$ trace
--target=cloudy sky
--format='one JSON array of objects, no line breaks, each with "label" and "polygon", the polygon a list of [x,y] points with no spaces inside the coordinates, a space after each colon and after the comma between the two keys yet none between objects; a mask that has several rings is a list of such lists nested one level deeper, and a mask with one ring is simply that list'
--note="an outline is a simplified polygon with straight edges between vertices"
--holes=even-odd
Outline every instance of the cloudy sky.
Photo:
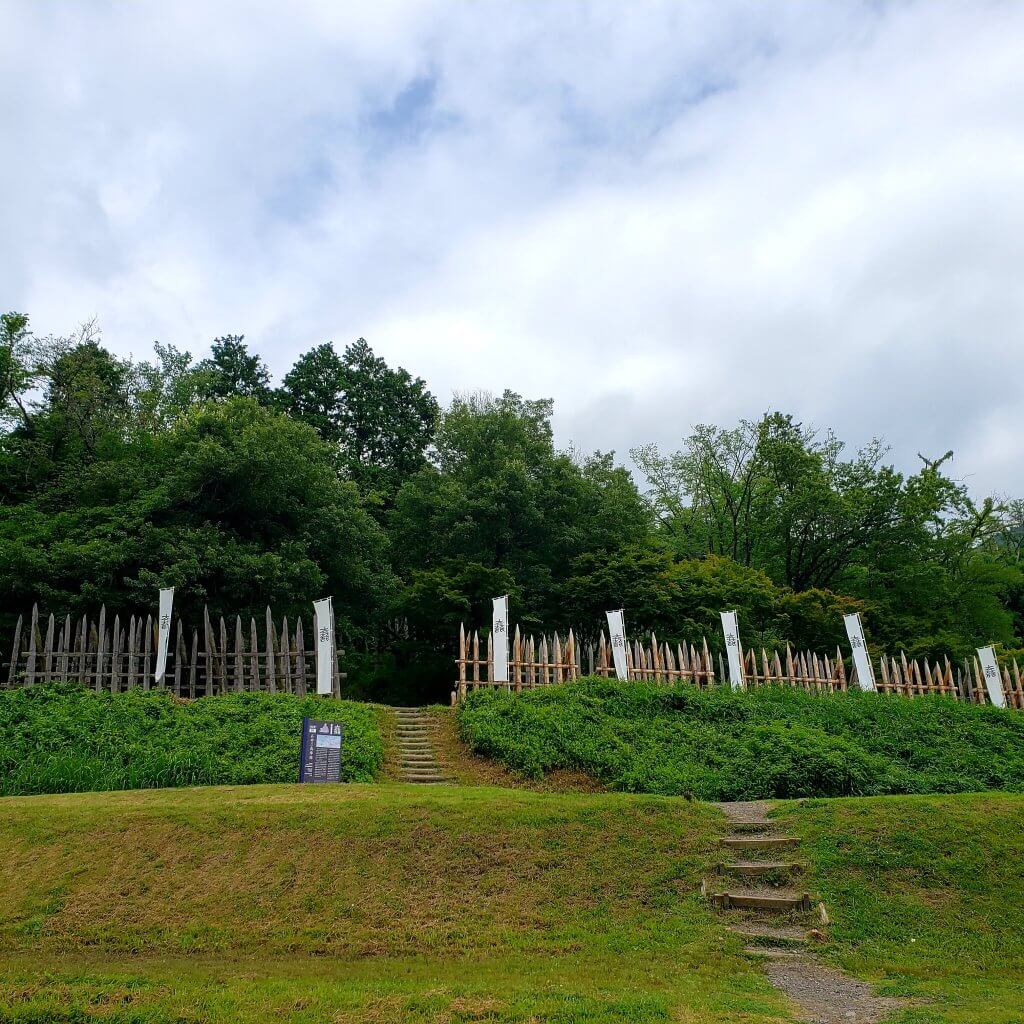
[{"label": "cloudy sky", "polygon": [[145,358],[156,339],[202,354],[216,335],[242,332],[278,375],[312,344],[366,337],[379,353],[426,378],[438,397],[477,388],[555,398],[559,441],[619,452],[649,440],[671,447],[697,422],[729,423],[777,407],[857,442],[884,435],[899,465],[955,448],[954,471],[978,491],[1024,492],[1024,2],[970,2],[528,2],[133,2],[0,0],[0,306],[27,311],[40,333],[63,333],[95,315],[112,350]]}]

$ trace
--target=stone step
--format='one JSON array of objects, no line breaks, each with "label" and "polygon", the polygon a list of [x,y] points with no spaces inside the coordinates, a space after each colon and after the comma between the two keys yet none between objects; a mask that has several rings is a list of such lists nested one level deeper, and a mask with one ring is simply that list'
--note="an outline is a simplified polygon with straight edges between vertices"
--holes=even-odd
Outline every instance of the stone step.
[{"label": "stone step", "polygon": [[403,749],[433,749],[433,744],[428,740],[408,740],[399,742],[399,746]]},{"label": "stone step", "polygon": [[404,774],[401,781],[410,782],[446,782],[449,780],[439,773],[427,774],[418,773],[420,774]]},{"label": "stone step", "polygon": [[787,846],[792,847],[799,845],[800,839],[796,837],[771,835],[769,836],[730,836],[721,840],[722,845],[730,849],[755,851]]},{"label": "stone step", "polygon": [[813,908],[809,894],[788,890],[762,888],[760,889],[741,889],[709,894],[709,898],[713,904],[722,909],[738,909],[780,912],[808,912]]},{"label": "stone step", "polygon": [[762,834],[768,832],[773,826],[772,822],[765,820],[763,821],[737,821],[731,823],[731,827],[734,834]]}]

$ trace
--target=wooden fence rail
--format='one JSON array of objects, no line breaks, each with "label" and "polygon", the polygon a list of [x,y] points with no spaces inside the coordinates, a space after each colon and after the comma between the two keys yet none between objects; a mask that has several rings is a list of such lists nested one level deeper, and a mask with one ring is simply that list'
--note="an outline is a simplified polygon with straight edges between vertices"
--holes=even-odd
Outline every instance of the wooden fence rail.
[{"label": "wooden fence rail", "polygon": [[[457,664],[458,675],[452,695],[453,705],[477,688],[501,688],[515,692],[580,678],[583,674],[611,678],[615,676],[613,653],[603,631],[597,643],[586,645],[585,655],[571,629],[564,640],[556,633],[538,639],[522,636],[517,625],[510,648],[509,682],[493,680],[493,654],[489,634],[481,644],[478,630],[468,635],[463,625],[459,634]],[[879,657],[876,684],[878,691],[906,696],[937,694],[980,704],[991,703],[977,659],[965,659],[961,669],[945,659],[940,663],[921,659],[908,660],[904,654]],[[700,645],[662,643],[652,632],[647,638],[627,640],[625,649],[629,679],[673,683],[683,681],[704,689],[729,680],[721,653],[713,659],[705,637]],[[837,648],[834,657],[810,652],[795,652],[787,645],[785,652],[745,650],[742,654],[744,685],[748,688],[771,685],[794,686],[813,693],[844,692],[850,688],[841,651]],[[1024,681],[1015,660],[1002,670],[1002,688],[1008,707],[1024,710]]]},{"label": "wooden fence rail", "polygon": [[[95,623],[87,615],[74,622],[69,614],[61,622],[51,613],[44,621],[35,606],[26,630],[21,616],[16,625],[10,660],[4,664],[0,684],[9,688],[61,681],[74,681],[96,689],[118,692],[135,687],[166,690],[188,698],[231,692],[281,692],[302,695],[316,692],[316,651],[307,649],[301,617],[291,630],[286,616],[278,629],[268,606],[260,630],[253,616],[246,627],[237,615],[232,628],[223,616],[215,624],[204,607],[202,628],[188,629],[178,617],[171,632],[165,674],[159,682],[155,679],[159,628],[152,615],[109,618],[103,606]],[[333,650],[332,695],[340,696],[339,651]]]}]

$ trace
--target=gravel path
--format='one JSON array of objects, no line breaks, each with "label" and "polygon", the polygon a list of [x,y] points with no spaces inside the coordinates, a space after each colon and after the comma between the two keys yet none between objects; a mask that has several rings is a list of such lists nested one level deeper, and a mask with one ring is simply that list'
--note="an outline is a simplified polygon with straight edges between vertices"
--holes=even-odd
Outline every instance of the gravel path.
[{"label": "gravel path", "polygon": [[[879,1024],[895,1012],[908,1004],[907,1000],[876,996],[871,985],[820,963],[808,947],[802,945],[797,948],[751,949],[752,953],[765,956],[767,978],[794,1002],[799,1019],[810,1024]],[[734,835],[749,835],[749,826],[765,825],[765,835],[773,834],[774,824],[768,819],[771,801],[742,801],[716,804],[738,831]],[[747,936],[800,942],[817,931],[809,932],[806,927],[783,922],[736,921],[734,929]],[[744,886],[744,892],[783,895],[786,889]]]},{"label": "gravel path", "polygon": [[875,996],[870,985],[825,966],[809,957],[774,960],[766,964],[766,973],[771,983],[796,1003],[800,1019],[811,1024],[876,1024],[907,1004],[906,1000]]}]

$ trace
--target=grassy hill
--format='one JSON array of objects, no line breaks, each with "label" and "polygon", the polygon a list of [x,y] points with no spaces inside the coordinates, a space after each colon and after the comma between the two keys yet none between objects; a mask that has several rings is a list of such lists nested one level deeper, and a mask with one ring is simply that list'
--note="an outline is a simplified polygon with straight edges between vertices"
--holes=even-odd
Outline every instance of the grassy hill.
[{"label": "grassy hill", "polygon": [[[306,787],[280,785],[3,798],[0,803],[0,1021],[133,1024],[215,1021],[458,1022],[659,1022],[775,1024],[794,1019],[731,934],[696,895],[726,825],[713,807],[670,798],[607,793],[542,793],[484,787],[417,788],[397,785]],[[1012,1024],[1024,1002],[1024,914],[1017,890],[1024,849],[1024,797],[996,795],[807,801],[778,808],[790,827],[805,837],[816,885],[836,918],[823,955],[894,992],[927,999],[901,1016],[903,1023]]]},{"label": "grassy hill", "polygon": [[856,975],[881,981],[885,993],[913,997],[922,1003],[901,1018],[908,1024],[953,1021],[963,1024],[1020,1024],[1024,1019],[1024,796],[994,793],[969,795],[801,801],[779,805],[776,815],[792,832],[805,838],[800,851],[811,859],[811,880],[834,918],[823,956]]},{"label": "grassy hill", "polygon": [[201,1020],[394,1021],[662,1021],[683,1005],[694,1022],[786,1020],[780,1000],[695,895],[723,827],[713,809],[680,801],[617,795],[539,794],[494,788],[341,787],[276,786],[10,798],[1,801],[0,858],[8,883],[0,890],[0,1020],[197,1021]]},{"label": "grassy hill", "polygon": [[822,697],[790,688],[762,688],[740,693],[723,687],[702,691],[688,685],[671,686],[593,679],[514,694],[501,691],[477,691],[457,711],[461,735],[472,749],[530,777],[540,778],[555,772],[582,772],[612,789],[663,794],[689,794],[713,800],[1006,790],[1024,791],[1024,714],[957,702],[943,697],[904,698],[857,692]]}]

